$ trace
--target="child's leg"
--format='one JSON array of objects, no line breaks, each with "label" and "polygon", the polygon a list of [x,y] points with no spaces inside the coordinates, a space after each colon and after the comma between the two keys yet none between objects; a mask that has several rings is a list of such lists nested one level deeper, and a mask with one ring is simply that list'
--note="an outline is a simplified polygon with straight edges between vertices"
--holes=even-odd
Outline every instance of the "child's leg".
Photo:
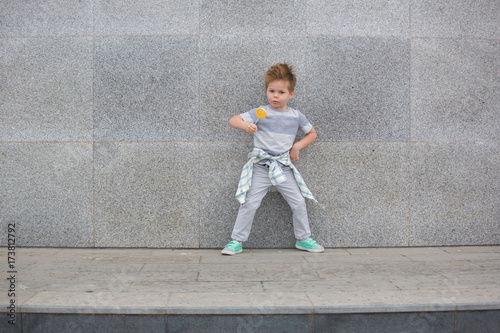
[{"label": "child's leg", "polygon": [[256,211],[260,206],[262,200],[267,193],[271,183],[269,179],[269,170],[267,167],[259,165],[254,165],[253,171],[251,188],[247,193],[245,203],[240,206],[232,234],[232,239],[242,242],[248,239],[254,218]]},{"label": "child's leg", "polygon": [[277,190],[280,192],[291,208],[293,216],[294,233],[297,240],[303,240],[311,236],[305,199],[301,193],[292,171],[289,167],[283,166],[282,168],[287,180],[276,186]]}]

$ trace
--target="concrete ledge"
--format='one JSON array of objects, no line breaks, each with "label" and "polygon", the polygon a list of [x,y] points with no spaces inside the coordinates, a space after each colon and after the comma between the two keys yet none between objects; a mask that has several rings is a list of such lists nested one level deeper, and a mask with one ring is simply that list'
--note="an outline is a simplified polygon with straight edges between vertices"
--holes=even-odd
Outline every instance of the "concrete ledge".
[{"label": "concrete ledge", "polygon": [[400,331],[423,332],[470,332],[481,333],[498,332],[500,325],[500,311],[467,311],[463,312],[417,312],[395,313],[355,313],[351,314],[277,315],[262,314],[256,315],[137,315],[69,314],[22,314],[22,325],[7,327],[1,332],[53,332],[57,331],[126,332],[232,332],[236,331],[259,332],[269,332],[278,329],[284,332],[370,332],[387,331],[388,326],[394,332]]},{"label": "concrete ledge", "polygon": [[106,315],[210,315],[218,316],[221,315],[300,315],[335,314],[365,314],[388,313],[411,313],[434,312],[456,312],[479,311],[498,311],[500,316],[500,303],[468,303],[470,304],[449,305],[445,304],[433,305],[426,304],[370,305],[351,305],[332,307],[304,307],[296,306],[292,304],[287,307],[244,307],[205,307],[201,306],[183,307],[129,307],[111,306],[107,307],[77,306],[21,306],[19,312],[22,314],[74,314],[83,315],[87,314]]},{"label": "concrete ledge", "polygon": [[[327,249],[324,253],[316,254],[290,249],[245,249],[242,254],[235,256],[222,256],[219,250],[116,249],[18,248],[16,255],[15,298],[8,298],[7,292],[0,294],[0,312],[8,312],[7,305],[14,299],[17,313],[145,315],[295,315],[419,312],[444,312],[500,310],[500,282],[497,277],[500,266],[500,246],[495,246],[473,247]],[[7,251],[2,251],[0,259],[7,263]]]},{"label": "concrete ledge", "polygon": [[[49,332],[78,327],[84,331],[98,332],[103,325],[114,331],[136,327],[152,327],[150,332],[188,332],[207,327],[208,332],[249,326],[256,331],[266,331],[268,327],[279,327],[294,332],[286,323],[292,322],[304,332],[317,332],[319,328],[358,331],[394,322],[394,327],[431,332],[455,332],[455,322],[466,328],[471,322],[482,323],[475,332],[496,332],[500,326],[500,246],[478,246],[474,247],[425,247],[327,249],[324,253],[316,254],[290,249],[244,249],[244,253],[234,256],[222,256],[219,250],[126,249],[16,248],[15,281],[3,281],[3,290],[15,288],[16,294],[12,299],[6,292],[0,294],[0,312],[6,316],[0,323],[1,332]],[[16,325],[8,324],[9,305],[13,299],[16,305],[15,311]],[[0,254],[0,260],[7,262],[7,249]]]}]

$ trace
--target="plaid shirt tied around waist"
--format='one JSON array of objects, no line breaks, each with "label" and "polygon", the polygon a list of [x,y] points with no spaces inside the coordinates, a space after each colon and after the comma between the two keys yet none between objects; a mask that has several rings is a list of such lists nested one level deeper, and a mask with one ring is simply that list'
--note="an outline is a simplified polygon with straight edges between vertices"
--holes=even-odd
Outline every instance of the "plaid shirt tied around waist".
[{"label": "plaid shirt tied around waist", "polygon": [[245,202],[247,193],[251,186],[253,171],[253,165],[263,160],[270,160],[269,171],[269,177],[272,185],[277,185],[286,180],[286,176],[280,166],[279,163],[290,167],[301,192],[302,196],[313,201],[314,203],[319,204],[306,185],[300,173],[292,163],[288,152],[278,156],[273,156],[258,148],[253,148],[252,152],[247,156],[251,159],[243,166],[235,198],[242,204]]}]

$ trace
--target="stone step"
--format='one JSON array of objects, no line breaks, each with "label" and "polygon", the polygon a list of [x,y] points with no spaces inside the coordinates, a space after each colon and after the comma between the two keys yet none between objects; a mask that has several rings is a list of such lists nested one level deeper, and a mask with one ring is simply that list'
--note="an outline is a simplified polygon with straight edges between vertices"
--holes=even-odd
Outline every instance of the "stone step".
[{"label": "stone step", "polygon": [[[5,292],[0,294],[0,312],[6,313],[0,324],[1,332],[206,332],[266,332],[275,330],[289,332],[358,332],[397,331],[420,332],[470,332],[496,332],[500,331],[500,246],[464,247],[326,249],[325,253],[316,254],[290,249],[244,249],[243,253],[233,256],[222,256],[219,249],[133,249],[17,248],[14,271],[2,282]],[[6,249],[0,257],[3,262],[8,262]],[[9,288],[16,291],[14,298],[8,295]],[[9,316],[15,319],[15,325],[9,324]],[[16,308],[8,308],[13,300]]]}]

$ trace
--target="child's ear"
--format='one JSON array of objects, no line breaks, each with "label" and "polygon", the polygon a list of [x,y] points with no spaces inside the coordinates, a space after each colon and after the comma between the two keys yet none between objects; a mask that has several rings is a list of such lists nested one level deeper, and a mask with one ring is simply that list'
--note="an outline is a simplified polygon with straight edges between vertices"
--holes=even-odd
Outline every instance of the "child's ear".
[{"label": "child's ear", "polygon": [[294,94],[295,91],[292,91],[290,94],[290,98],[292,98]]}]

